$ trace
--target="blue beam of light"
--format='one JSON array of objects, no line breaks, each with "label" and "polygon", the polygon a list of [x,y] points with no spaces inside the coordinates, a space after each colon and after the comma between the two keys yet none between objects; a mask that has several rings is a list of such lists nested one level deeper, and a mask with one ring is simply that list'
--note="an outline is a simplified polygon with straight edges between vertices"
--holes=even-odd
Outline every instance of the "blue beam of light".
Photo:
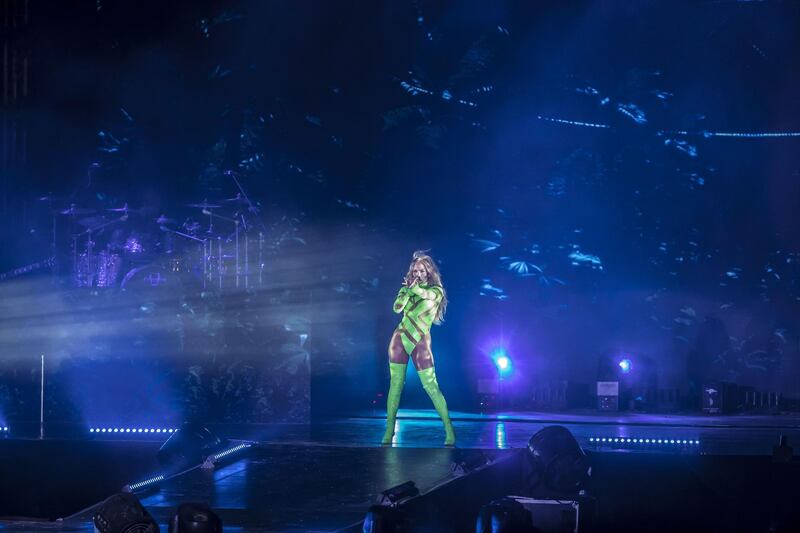
[{"label": "blue beam of light", "polygon": [[630,373],[632,369],[632,361],[626,358],[619,361],[618,365],[623,373],[626,374]]}]

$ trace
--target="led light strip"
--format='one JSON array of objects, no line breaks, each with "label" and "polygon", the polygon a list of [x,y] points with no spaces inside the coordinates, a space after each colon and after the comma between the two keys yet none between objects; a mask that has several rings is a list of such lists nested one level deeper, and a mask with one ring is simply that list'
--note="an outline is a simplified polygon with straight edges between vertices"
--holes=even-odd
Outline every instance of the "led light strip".
[{"label": "led light strip", "polygon": [[171,428],[121,428],[117,427],[113,428],[109,427],[110,428],[90,428],[89,433],[116,433],[114,434],[123,433],[167,433],[171,434],[177,431],[177,429]]},{"label": "led light strip", "polygon": [[589,437],[589,443],[612,444],[644,444],[689,445],[699,445],[701,441],[692,439],[666,439],[644,438],[612,437]]},{"label": "led light strip", "polygon": [[129,490],[133,491],[137,490],[149,485],[156,483],[165,479],[163,475],[159,475],[152,478],[139,482],[129,485]]},{"label": "led light strip", "polygon": [[215,460],[217,460],[231,454],[243,449],[248,448],[253,445],[249,443],[243,443],[226,450],[216,454],[213,456]]}]

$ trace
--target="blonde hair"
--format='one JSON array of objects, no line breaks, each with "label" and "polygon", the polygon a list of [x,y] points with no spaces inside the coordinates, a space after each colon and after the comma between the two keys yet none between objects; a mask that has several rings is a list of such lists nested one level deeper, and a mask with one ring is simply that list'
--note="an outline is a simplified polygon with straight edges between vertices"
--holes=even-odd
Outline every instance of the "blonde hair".
[{"label": "blonde hair", "polygon": [[444,320],[447,304],[447,296],[441,280],[441,275],[437,266],[433,259],[422,250],[418,250],[413,253],[413,257],[406,274],[404,278],[406,285],[410,285],[413,280],[413,269],[416,264],[421,264],[426,270],[428,277],[428,285],[436,286],[440,288],[442,292],[442,299],[438,308],[434,322],[436,325],[441,324]]}]

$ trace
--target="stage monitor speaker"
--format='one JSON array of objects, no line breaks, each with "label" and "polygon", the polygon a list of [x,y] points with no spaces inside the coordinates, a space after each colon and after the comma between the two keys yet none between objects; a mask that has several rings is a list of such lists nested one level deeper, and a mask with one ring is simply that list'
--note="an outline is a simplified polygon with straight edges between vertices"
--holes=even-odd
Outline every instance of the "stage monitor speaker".
[{"label": "stage monitor speaker", "polygon": [[93,516],[95,531],[102,533],[159,533],[159,527],[153,518],[134,495],[129,493],[118,493],[106,499],[100,506]]}]

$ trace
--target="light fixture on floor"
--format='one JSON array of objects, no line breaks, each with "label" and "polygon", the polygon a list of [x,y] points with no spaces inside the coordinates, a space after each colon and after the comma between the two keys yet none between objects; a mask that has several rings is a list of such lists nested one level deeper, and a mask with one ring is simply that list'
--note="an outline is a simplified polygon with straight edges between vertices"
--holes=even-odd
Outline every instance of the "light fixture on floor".
[{"label": "light fixture on floor", "polygon": [[413,481],[409,481],[382,491],[378,498],[378,504],[385,506],[395,506],[404,501],[417,496],[421,493],[420,492]]},{"label": "light fixture on floor", "polygon": [[511,497],[505,497],[483,506],[480,510],[475,529],[476,533],[526,533],[535,531],[532,525],[531,515],[520,502]]},{"label": "light fixture on floor", "polygon": [[169,533],[219,533],[223,531],[223,526],[220,518],[207,504],[201,503],[183,503],[179,505],[176,513],[171,520],[169,524]]},{"label": "light fixture on floor", "polygon": [[533,482],[530,487],[531,491],[545,497],[571,497],[577,495],[591,474],[591,467],[587,457],[570,431],[565,427],[556,425],[545,427],[531,437],[528,446],[530,463],[532,470],[529,480]]},{"label": "light fixture on floor", "polygon": [[380,505],[374,505],[368,509],[362,528],[363,533],[404,533],[410,530],[410,524],[408,519],[404,512],[397,508]]},{"label": "light fixture on floor", "polygon": [[134,495],[129,493],[118,493],[106,499],[100,506],[93,516],[95,531],[102,533],[159,533],[159,527],[153,518]]}]

